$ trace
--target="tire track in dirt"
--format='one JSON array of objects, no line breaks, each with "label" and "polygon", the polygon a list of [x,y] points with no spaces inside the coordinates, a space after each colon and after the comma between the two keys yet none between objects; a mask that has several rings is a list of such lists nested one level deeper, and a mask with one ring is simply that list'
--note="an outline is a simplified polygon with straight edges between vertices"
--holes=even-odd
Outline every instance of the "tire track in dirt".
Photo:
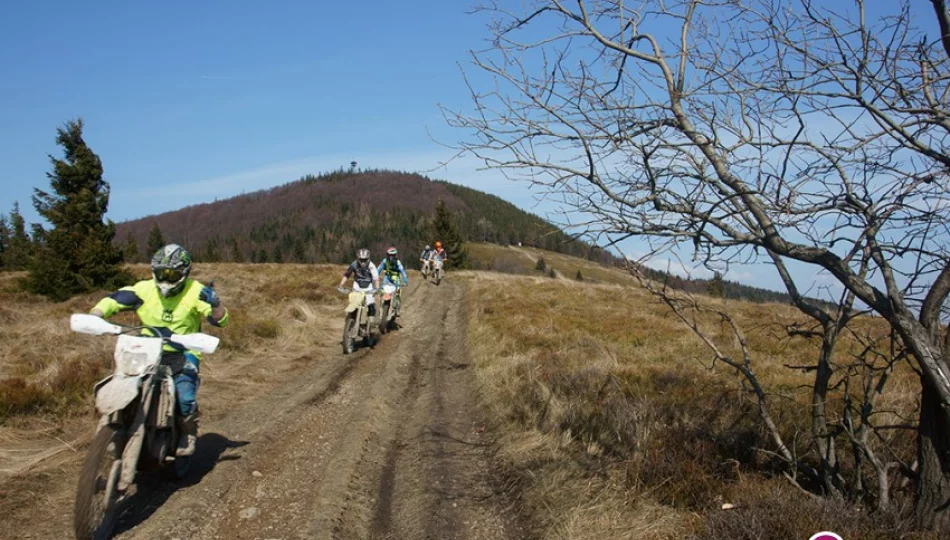
[{"label": "tire track in dirt", "polygon": [[380,485],[380,503],[371,537],[383,540],[427,538],[449,539],[524,538],[516,521],[500,509],[505,499],[494,488],[491,454],[492,445],[481,421],[466,349],[461,287],[453,287],[447,308],[441,314],[442,329],[424,367],[419,393],[413,408],[406,411],[399,435],[393,442],[383,475],[388,481]]},{"label": "tire track in dirt", "polygon": [[127,515],[120,538],[210,538],[263,539],[322,538],[328,539],[521,538],[514,521],[504,514],[502,498],[492,489],[489,447],[481,430],[466,356],[461,287],[445,281],[440,288],[426,283],[407,290],[402,329],[386,336],[376,349],[345,357],[338,352],[320,351],[332,357],[325,366],[210,427],[233,446],[249,443],[238,448],[211,449],[212,460],[222,460],[195,485],[181,486],[173,494],[145,496],[136,514]]}]

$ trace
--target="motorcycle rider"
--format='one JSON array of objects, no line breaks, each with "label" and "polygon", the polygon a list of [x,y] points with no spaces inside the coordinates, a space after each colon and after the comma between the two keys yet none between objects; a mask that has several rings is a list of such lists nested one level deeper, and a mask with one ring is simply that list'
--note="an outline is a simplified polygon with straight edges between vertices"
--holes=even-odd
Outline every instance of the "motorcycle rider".
[{"label": "motorcycle rider", "polygon": [[[143,325],[154,327],[164,336],[175,334],[181,335],[199,332],[203,317],[213,326],[224,327],[229,323],[229,314],[212,285],[206,286],[189,277],[192,266],[192,258],[188,251],[176,244],[169,244],[158,250],[153,256],[151,262],[152,279],[140,281],[132,286],[124,287],[98,302],[90,313],[105,319],[121,311],[134,310]],[[161,363],[171,368],[174,376],[181,434],[176,456],[191,456],[195,451],[197,438],[199,413],[196,397],[200,382],[199,374],[201,354],[173,343],[165,343]],[[143,334],[152,335],[151,330],[143,330]]]},{"label": "motorcycle rider", "polygon": [[[353,290],[359,292],[365,292],[379,288],[379,273],[377,267],[370,260],[370,253],[367,248],[358,249],[357,258],[347,269],[344,273],[339,285],[342,289],[347,281],[351,276],[354,279]],[[368,309],[369,323],[369,328],[372,329],[376,328],[375,322],[376,308],[374,295],[367,294],[365,301]]]},{"label": "motorcycle rider", "polygon": [[[383,277],[383,283],[390,283],[397,287],[404,287],[408,286],[408,278],[404,266],[398,258],[398,250],[392,246],[388,248],[386,257],[377,268]],[[397,303],[396,314],[398,317],[399,309]]]},{"label": "motorcycle rider", "polygon": [[429,268],[430,262],[429,260],[431,256],[432,250],[431,246],[428,244],[426,244],[424,249],[420,255],[419,262],[420,260],[420,269],[424,277],[427,275]]},{"label": "motorcycle rider", "polygon": [[437,241],[435,244],[435,249],[431,253],[429,258],[434,259],[437,257],[444,262],[447,258],[447,252],[443,249],[441,241]]},{"label": "motorcycle rider", "polygon": [[420,256],[420,262],[424,262],[430,259],[432,253],[432,249],[430,245],[427,244],[422,252]]},{"label": "motorcycle rider", "polygon": [[[384,277],[384,283],[390,283],[398,287],[403,286],[408,286],[408,278],[404,266],[398,258],[398,249],[392,246],[388,248],[386,258],[382,261],[378,267],[378,271]],[[402,284],[400,286],[400,276]]]}]

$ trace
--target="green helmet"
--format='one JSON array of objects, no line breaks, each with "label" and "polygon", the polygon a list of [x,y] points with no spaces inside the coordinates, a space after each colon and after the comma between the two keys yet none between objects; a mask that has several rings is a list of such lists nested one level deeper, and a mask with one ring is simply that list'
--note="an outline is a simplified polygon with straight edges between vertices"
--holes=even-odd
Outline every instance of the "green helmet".
[{"label": "green helmet", "polygon": [[151,263],[152,276],[161,295],[166,298],[177,295],[184,289],[192,264],[192,258],[188,251],[176,244],[169,244],[160,249],[153,255]]}]

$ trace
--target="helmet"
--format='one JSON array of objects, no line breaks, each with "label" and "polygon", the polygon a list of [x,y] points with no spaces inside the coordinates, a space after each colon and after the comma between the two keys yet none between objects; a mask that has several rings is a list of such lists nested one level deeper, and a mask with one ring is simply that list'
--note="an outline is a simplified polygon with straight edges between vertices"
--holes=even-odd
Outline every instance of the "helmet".
[{"label": "helmet", "polygon": [[427,244],[426,244],[424,249],[426,250],[430,250],[431,248],[431,246]]},{"label": "helmet", "polygon": [[389,256],[393,257],[398,256],[398,250],[394,247],[392,246],[388,248],[387,252],[386,252],[388,257]]},{"label": "helmet", "polygon": [[439,241],[438,240],[435,244],[436,249],[438,249],[442,248],[442,243]]},{"label": "helmet", "polygon": [[368,249],[363,248],[358,250],[357,255],[358,261],[362,264],[368,264],[370,256],[370,253]]},{"label": "helmet", "polygon": [[192,258],[188,251],[176,244],[169,244],[158,250],[152,257],[151,266],[152,274],[156,285],[161,295],[166,298],[179,294],[184,288],[192,266]]}]

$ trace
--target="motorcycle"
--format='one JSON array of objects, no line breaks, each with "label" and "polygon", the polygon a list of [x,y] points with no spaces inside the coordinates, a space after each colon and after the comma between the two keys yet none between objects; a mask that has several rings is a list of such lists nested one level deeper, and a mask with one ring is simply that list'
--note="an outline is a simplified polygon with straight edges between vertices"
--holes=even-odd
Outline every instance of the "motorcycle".
[{"label": "motorcycle", "polygon": [[369,321],[368,307],[366,303],[366,297],[376,294],[377,288],[365,292],[346,289],[342,287],[338,289],[341,293],[348,295],[348,304],[345,310],[346,315],[343,332],[342,346],[344,354],[351,354],[355,349],[355,340],[362,339],[363,346],[375,346],[375,338],[373,330],[370,326]]},{"label": "motorcycle", "polygon": [[70,319],[71,331],[92,335],[117,335],[113,374],[98,382],[94,387],[96,409],[101,415],[98,429],[86,454],[78,484],[74,509],[74,530],[77,540],[87,540],[111,537],[119,503],[135,482],[137,471],[163,470],[176,479],[184,478],[190,466],[190,457],[175,456],[180,436],[176,391],[171,368],[161,364],[164,344],[173,343],[201,353],[213,353],[219,344],[218,338],[202,333],[156,337],[129,334],[148,329],[156,336],[162,336],[158,329],[145,326],[130,327],[114,324],[93,315],[73,314]]},{"label": "motorcycle", "polygon": [[401,293],[402,289],[391,283],[385,283],[382,287],[381,312],[379,328],[381,334],[384,334],[393,327],[395,323],[395,319],[399,314],[401,306]]},{"label": "motorcycle", "polygon": [[443,260],[437,257],[432,260],[432,274],[436,285],[439,285],[444,278]]},{"label": "motorcycle", "polygon": [[427,279],[431,271],[431,261],[428,259],[421,259],[421,267],[420,271],[422,275],[423,279]]}]

